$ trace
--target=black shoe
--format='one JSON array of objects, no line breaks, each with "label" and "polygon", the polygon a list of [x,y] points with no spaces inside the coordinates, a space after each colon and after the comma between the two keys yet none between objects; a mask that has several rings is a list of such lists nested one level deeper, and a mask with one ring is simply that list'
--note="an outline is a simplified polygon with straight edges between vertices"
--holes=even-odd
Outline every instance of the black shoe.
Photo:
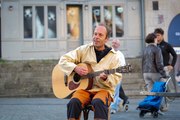
[{"label": "black shoe", "polygon": [[129,100],[127,98],[125,101],[124,100],[122,105],[124,106],[125,104],[129,104]]}]

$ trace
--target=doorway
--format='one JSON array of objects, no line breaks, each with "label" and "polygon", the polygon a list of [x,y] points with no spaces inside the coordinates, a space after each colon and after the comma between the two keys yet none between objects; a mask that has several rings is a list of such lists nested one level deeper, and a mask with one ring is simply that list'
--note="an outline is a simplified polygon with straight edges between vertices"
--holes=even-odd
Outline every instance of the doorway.
[{"label": "doorway", "polygon": [[67,50],[69,51],[74,49],[78,47],[83,44],[83,35],[82,28],[83,30],[82,14],[82,5],[67,5],[66,10],[67,26],[66,24],[67,28]]}]

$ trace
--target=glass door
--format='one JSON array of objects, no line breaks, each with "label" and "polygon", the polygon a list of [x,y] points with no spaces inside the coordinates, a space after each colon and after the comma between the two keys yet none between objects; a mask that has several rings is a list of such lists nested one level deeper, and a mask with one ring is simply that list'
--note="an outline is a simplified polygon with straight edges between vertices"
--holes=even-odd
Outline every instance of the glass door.
[{"label": "glass door", "polygon": [[67,50],[69,51],[76,48],[81,45],[83,44],[83,39],[82,41],[83,36],[82,27],[83,23],[82,22],[82,5],[67,5],[66,10],[67,26]]}]

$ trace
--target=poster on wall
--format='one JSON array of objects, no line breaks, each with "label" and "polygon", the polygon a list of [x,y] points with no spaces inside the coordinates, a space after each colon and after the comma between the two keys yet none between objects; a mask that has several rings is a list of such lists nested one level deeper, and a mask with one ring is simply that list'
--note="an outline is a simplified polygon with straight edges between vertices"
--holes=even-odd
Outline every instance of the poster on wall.
[{"label": "poster on wall", "polygon": [[173,47],[176,52],[178,57],[177,56],[177,61],[175,67],[175,74],[176,82],[177,80],[179,87],[180,85],[180,21],[179,23],[180,19],[180,13],[174,17],[170,24],[168,31],[168,41]]}]

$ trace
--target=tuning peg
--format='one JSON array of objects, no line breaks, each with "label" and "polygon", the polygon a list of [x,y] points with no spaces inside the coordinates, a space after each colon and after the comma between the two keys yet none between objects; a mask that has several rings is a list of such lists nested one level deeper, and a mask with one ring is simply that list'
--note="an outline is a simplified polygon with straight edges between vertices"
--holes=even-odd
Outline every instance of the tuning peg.
[{"label": "tuning peg", "polygon": [[129,73],[130,72],[132,72],[133,68],[131,64],[129,62],[127,65]]}]

